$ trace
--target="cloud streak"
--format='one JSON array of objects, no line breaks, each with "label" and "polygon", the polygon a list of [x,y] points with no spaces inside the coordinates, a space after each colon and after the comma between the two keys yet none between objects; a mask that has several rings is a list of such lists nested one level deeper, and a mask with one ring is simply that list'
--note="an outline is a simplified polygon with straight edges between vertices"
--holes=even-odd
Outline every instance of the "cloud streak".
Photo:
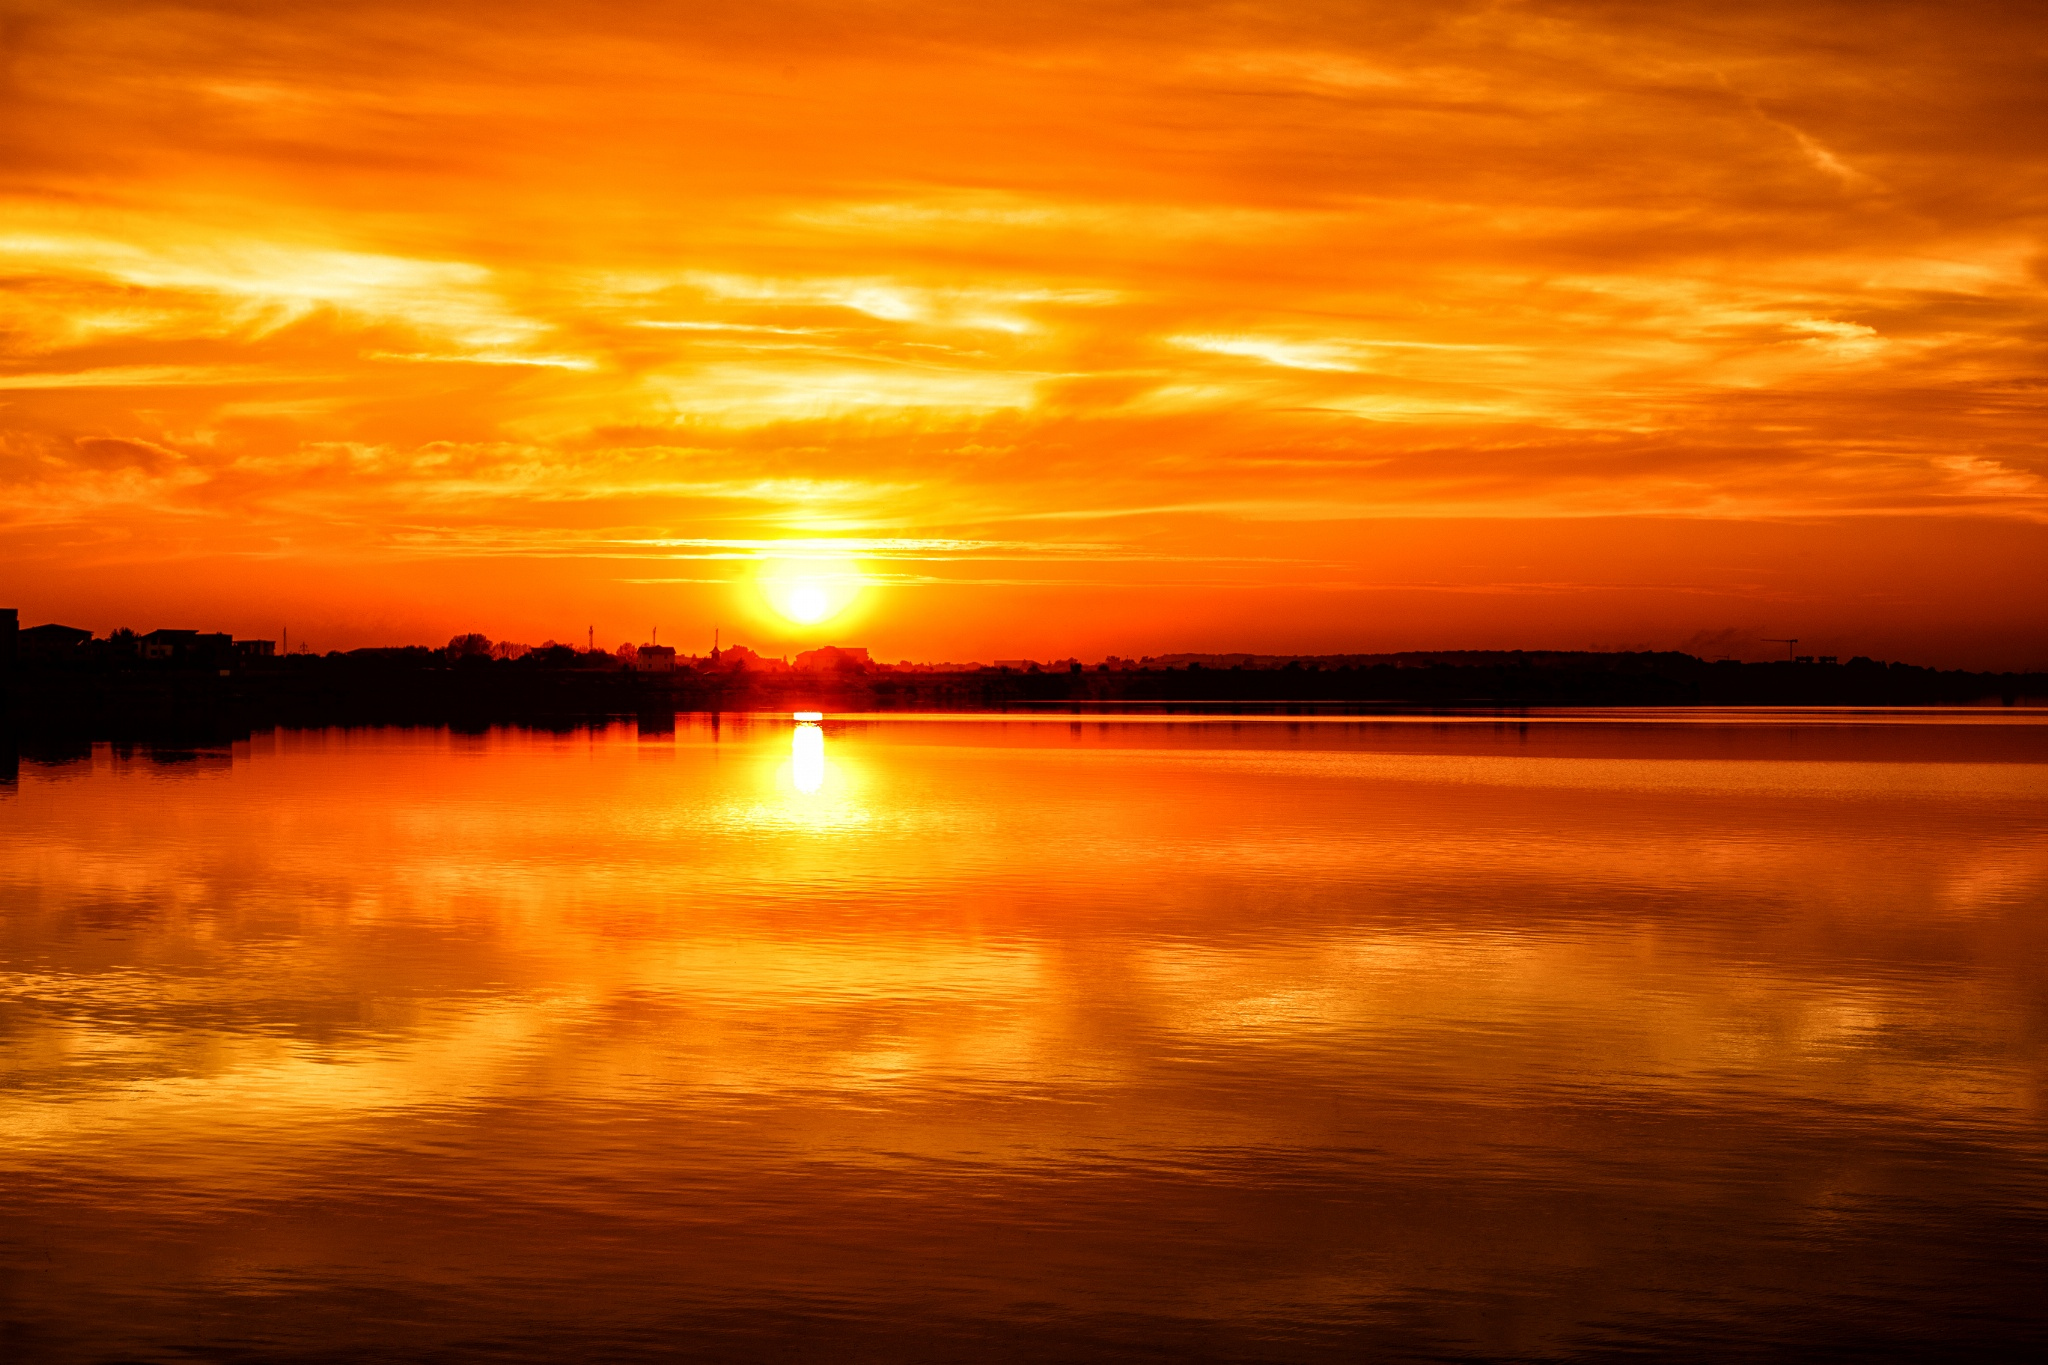
[{"label": "cloud streak", "polygon": [[[1729,3],[1709,15],[1576,4],[1185,6],[1160,14],[1092,5],[770,4],[725,14],[606,3],[316,6],[30,4],[15,40],[0,220],[0,562],[16,584],[45,578],[61,541],[82,566],[186,555],[201,523],[222,556],[363,555],[474,556],[481,525],[519,530],[497,554],[549,555],[548,535],[745,556],[803,537],[1090,559],[1110,523],[1121,553],[1169,562],[1353,563],[1352,582],[1461,582],[1477,523],[1660,519],[1726,526],[1839,522],[1873,575],[1907,575],[1895,521],[2047,526],[2043,204],[2048,202],[2048,86],[2023,21],[2002,7]],[[1627,582],[1583,529],[1523,542],[1543,582]],[[1918,611],[1931,640],[1992,571],[1959,530]],[[1415,523],[1396,575],[1305,524]],[[983,605],[901,622],[939,653],[1030,583],[988,580]],[[1269,620],[1303,648],[1358,626],[1284,604],[1304,578],[1275,566]],[[1108,585],[1072,621],[1106,637],[1153,621],[1155,608]],[[1695,632],[1677,584],[1699,559],[1667,564],[1673,639]],[[2048,638],[2048,600],[2024,595],[2009,633]],[[1709,560],[1763,543],[1731,528]],[[1503,597],[1500,630],[1531,619]],[[1808,572],[1781,546],[1771,573]]]}]

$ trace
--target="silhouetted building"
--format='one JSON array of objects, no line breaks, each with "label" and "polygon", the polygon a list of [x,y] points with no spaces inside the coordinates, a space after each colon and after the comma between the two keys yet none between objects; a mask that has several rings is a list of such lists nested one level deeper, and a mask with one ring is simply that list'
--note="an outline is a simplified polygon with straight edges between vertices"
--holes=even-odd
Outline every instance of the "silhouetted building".
[{"label": "silhouetted building", "polygon": [[787,670],[788,666],[783,660],[767,658],[744,646],[737,645],[725,647],[718,651],[715,661],[716,668],[728,671],[761,671],[774,672]]},{"label": "silhouetted building", "polygon": [[867,648],[827,646],[818,649],[799,653],[792,665],[797,671],[816,672],[839,671],[866,668],[872,662]]},{"label": "silhouetted building", "polygon": [[246,662],[261,659],[270,659],[276,657],[276,642],[267,639],[234,640],[233,645],[235,653],[239,659]]},{"label": "silhouetted building", "polygon": [[195,630],[160,629],[141,636],[142,657],[147,660],[168,662],[190,666],[225,666],[234,657],[234,643],[231,635],[220,633],[202,633]]},{"label": "silhouetted building", "polygon": [[632,666],[639,671],[656,672],[673,672],[677,653],[673,648],[650,644],[640,646],[636,652]]},{"label": "silhouetted building", "polygon": [[22,659],[39,662],[58,662],[79,656],[85,645],[93,639],[92,631],[53,623],[34,627],[18,632],[17,650]]}]

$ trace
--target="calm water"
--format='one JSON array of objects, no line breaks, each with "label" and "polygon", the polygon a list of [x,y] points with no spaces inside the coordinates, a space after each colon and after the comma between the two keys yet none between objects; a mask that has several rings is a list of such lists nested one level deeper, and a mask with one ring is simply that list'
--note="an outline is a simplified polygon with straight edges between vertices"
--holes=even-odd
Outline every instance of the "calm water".
[{"label": "calm water", "polygon": [[674,731],[280,733],[212,754],[95,751],[0,783],[0,1347],[7,1360],[991,1359],[2012,1358],[2044,1344],[2048,1273],[2048,717],[1971,720],[1476,723],[962,719],[681,721]]}]

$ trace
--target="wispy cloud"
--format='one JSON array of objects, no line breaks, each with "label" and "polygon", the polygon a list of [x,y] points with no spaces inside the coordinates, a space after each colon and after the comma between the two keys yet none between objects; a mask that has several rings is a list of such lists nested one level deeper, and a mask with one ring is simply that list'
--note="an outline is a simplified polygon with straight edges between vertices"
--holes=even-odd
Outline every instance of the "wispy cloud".
[{"label": "wispy cloud", "polygon": [[[1533,583],[1633,582],[1588,561],[1602,552],[1666,566],[1657,620],[1693,610],[1679,585],[1752,563],[1855,599],[1844,565],[1919,587],[1923,629],[1938,636],[2040,556],[2044,508],[2042,141],[2026,121],[2040,80],[2024,21],[1975,8],[1846,25],[1831,4],[1726,9],[1708,23],[1669,8],[1439,7],[1197,7],[1166,24],[1065,0],[1023,13],[897,4],[880,23],[780,0],[739,19],[458,0],[361,16],[188,1],[165,7],[45,7],[18,38],[0,229],[0,557],[45,584],[64,557],[270,556],[278,584],[340,582],[292,558],[491,566],[508,608],[625,572],[612,558],[747,563],[801,554],[958,586],[947,622],[971,630],[1055,585],[1096,584],[1062,619],[1151,620],[1141,594],[1175,566],[1275,592],[1240,629],[1339,630],[1328,610],[1286,607],[1280,594],[1322,582],[1502,585],[1514,577],[1475,561],[1512,542]],[[1845,536],[1823,565],[1787,527]],[[2023,590],[2008,611],[2048,620],[2048,588]],[[948,572],[1006,558],[1058,568]],[[253,591],[224,571],[193,592]]]}]

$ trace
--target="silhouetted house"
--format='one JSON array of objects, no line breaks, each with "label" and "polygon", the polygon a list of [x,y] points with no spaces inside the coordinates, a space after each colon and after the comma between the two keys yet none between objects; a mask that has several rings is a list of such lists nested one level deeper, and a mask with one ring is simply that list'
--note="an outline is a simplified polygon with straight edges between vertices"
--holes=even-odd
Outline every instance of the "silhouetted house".
[{"label": "silhouetted house", "polygon": [[632,666],[637,670],[652,672],[673,672],[677,653],[673,648],[650,644],[638,647]]},{"label": "silhouetted house", "polygon": [[195,645],[199,633],[195,630],[159,629],[143,635],[140,640],[141,654],[143,658],[154,661],[175,660],[181,651],[189,655]]},{"label": "silhouetted house", "polygon": [[796,670],[810,672],[845,671],[867,668],[872,662],[867,648],[826,646],[799,654],[792,665]]},{"label": "silhouetted house", "polygon": [[239,659],[246,662],[261,659],[270,659],[276,657],[276,642],[268,639],[251,639],[233,641],[234,652]]},{"label": "silhouetted house", "polygon": [[736,645],[725,647],[718,652],[714,667],[729,671],[784,671],[789,666],[781,660],[763,657],[747,647]]},{"label": "silhouetted house", "polygon": [[19,632],[17,647],[21,659],[39,662],[57,662],[78,657],[86,644],[93,639],[92,631],[53,623],[33,627]]},{"label": "silhouetted house", "polygon": [[150,632],[141,637],[142,657],[147,660],[169,662],[181,665],[200,667],[225,666],[234,657],[234,643],[231,635],[218,633],[203,634],[195,630],[163,629]]}]

